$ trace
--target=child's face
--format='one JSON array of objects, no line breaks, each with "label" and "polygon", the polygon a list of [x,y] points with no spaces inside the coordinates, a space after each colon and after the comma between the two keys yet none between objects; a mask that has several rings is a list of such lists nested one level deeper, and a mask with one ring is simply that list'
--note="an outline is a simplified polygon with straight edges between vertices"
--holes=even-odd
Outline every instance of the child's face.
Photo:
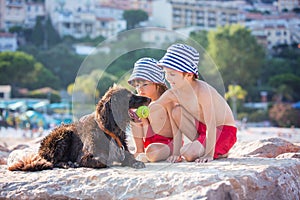
[{"label": "child's face", "polygon": [[184,83],[185,82],[184,73],[180,72],[177,71],[172,69],[166,68],[164,68],[165,72],[166,80],[171,84],[169,85],[173,88],[180,88]]},{"label": "child's face", "polygon": [[133,84],[133,85],[136,89],[138,95],[143,96],[147,96],[145,97],[151,98],[152,101],[155,101],[159,96],[157,88],[155,83],[149,81],[143,80],[135,80]]}]

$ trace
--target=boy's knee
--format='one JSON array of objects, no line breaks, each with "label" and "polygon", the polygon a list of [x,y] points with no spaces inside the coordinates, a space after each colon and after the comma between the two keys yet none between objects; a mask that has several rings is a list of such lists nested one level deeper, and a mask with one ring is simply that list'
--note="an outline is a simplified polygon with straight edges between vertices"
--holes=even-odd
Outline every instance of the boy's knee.
[{"label": "boy's knee", "polygon": [[155,162],[163,160],[166,160],[170,154],[170,148],[166,145],[161,144],[155,145],[157,144],[152,144],[151,146],[150,144],[146,150],[146,155],[147,159],[151,162]]}]

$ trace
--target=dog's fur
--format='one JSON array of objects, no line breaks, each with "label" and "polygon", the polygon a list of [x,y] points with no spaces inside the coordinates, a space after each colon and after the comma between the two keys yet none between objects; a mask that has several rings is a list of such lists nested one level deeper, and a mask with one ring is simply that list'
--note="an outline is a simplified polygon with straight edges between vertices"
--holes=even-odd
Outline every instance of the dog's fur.
[{"label": "dog's fur", "polygon": [[[22,159],[8,167],[9,170],[35,171],[57,167],[63,168],[76,167],[105,168],[113,164],[113,162],[118,162],[125,166],[129,166],[135,168],[141,168],[145,167],[144,163],[137,161],[128,149],[125,131],[130,119],[128,113],[128,109],[137,108],[142,105],[149,105],[150,99],[145,97],[137,96],[133,94],[125,88],[115,86],[110,88],[97,105],[94,113],[84,116],[77,122],[68,125],[64,124],[52,130],[50,134],[43,139],[40,145],[38,155],[33,155]],[[115,140],[103,131],[98,124],[102,124],[104,128],[115,134],[120,140],[124,148],[119,148]]]}]

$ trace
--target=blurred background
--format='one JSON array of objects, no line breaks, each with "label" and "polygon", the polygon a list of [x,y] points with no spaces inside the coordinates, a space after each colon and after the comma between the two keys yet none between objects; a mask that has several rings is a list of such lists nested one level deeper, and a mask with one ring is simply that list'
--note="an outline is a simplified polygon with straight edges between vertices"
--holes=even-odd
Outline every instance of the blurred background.
[{"label": "blurred background", "polygon": [[[91,53],[106,39],[135,28],[158,27],[150,32],[145,32],[138,37],[127,38],[129,42],[148,45],[153,44],[158,46],[176,42],[172,35],[165,34],[158,28],[163,28],[183,34],[203,47],[207,55],[199,65],[200,77],[202,67],[205,68],[205,59],[212,59],[218,68],[218,73],[221,73],[225,90],[220,92],[226,98],[234,113],[239,129],[245,129],[252,127],[286,127],[291,128],[300,127],[300,0],[250,0],[224,1],[177,0],[0,0],[0,129],[14,128],[19,130],[30,131],[31,135],[38,134],[59,124],[72,122],[72,93],[76,92],[95,97],[95,103],[113,83],[119,81],[132,68],[135,61],[144,56],[160,59],[165,51],[142,49],[129,52],[119,57],[108,66],[101,66],[115,48],[103,45],[96,51],[103,56],[103,62],[94,64],[83,74],[77,74],[84,59]],[[74,91],[75,77],[83,87]],[[90,90],[96,82],[96,91]],[[212,75],[216,72],[207,70]]]}]

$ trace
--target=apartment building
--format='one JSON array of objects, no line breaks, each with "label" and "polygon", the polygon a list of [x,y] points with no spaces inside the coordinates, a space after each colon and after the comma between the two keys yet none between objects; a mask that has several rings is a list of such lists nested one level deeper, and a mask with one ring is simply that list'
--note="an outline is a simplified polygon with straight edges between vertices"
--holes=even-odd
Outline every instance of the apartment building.
[{"label": "apartment building", "polygon": [[143,10],[148,13],[149,16],[153,15],[152,14],[152,4],[153,0],[99,0],[100,5],[105,6],[112,7],[124,10],[136,9],[140,9]]},{"label": "apartment building", "polygon": [[278,10],[280,11],[289,10],[289,11],[294,9],[295,8],[300,8],[300,0],[278,0]]},{"label": "apartment building", "polygon": [[24,22],[26,27],[34,27],[36,22],[36,18],[39,16],[45,16],[46,14],[45,5],[43,3],[39,3],[29,2],[27,3],[26,4],[26,11],[25,22]]},{"label": "apartment building", "polygon": [[76,38],[89,37],[94,38],[101,35],[105,37],[109,37],[116,34],[121,31],[126,29],[126,21],[117,19],[110,17],[98,15],[94,12],[87,11],[75,12],[61,11],[57,11],[52,14],[52,22],[54,26],[58,32],[60,36],[70,35]]},{"label": "apartment building", "polygon": [[7,31],[10,27],[15,26],[21,26],[24,24],[26,16],[26,11],[25,0],[0,0],[1,10],[1,29],[3,29]]},{"label": "apartment building", "polygon": [[0,52],[9,51],[16,51],[18,47],[17,42],[17,36],[15,34],[7,33],[0,33]]},{"label": "apartment building", "polygon": [[218,26],[223,26],[227,24],[239,23],[244,21],[244,13],[240,11],[246,3],[243,1],[232,1],[228,2],[212,1],[199,1],[193,0],[189,1],[177,0],[170,0],[172,8],[172,29],[184,28],[185,27],[196,26],[200,28],[208,30],[210,29],[214,29]]},{"label": "apartment building", "polygon": [[43,3],[34,3],[30,1],[20,0],[0,0],[0,28],[3,30],[8,31],[11,27],[16,26],[29,27],[33,27],[35,24],[37,15],[38,16],[45,16],[45,8]]},{"label": "apartment building", "polygon": [[245,22],[245,26],[251,30],[253,35],[257,37],[259,42],[264,45],[268,49],[272,49],[272,47],[279,45],[290,45],[294,43],[300,43],[300,17],[294,14],[284,14],[286,15],[281,14],[265,16],[260,14],[252,14],[248,13],[246,16],[248,22]]}]

